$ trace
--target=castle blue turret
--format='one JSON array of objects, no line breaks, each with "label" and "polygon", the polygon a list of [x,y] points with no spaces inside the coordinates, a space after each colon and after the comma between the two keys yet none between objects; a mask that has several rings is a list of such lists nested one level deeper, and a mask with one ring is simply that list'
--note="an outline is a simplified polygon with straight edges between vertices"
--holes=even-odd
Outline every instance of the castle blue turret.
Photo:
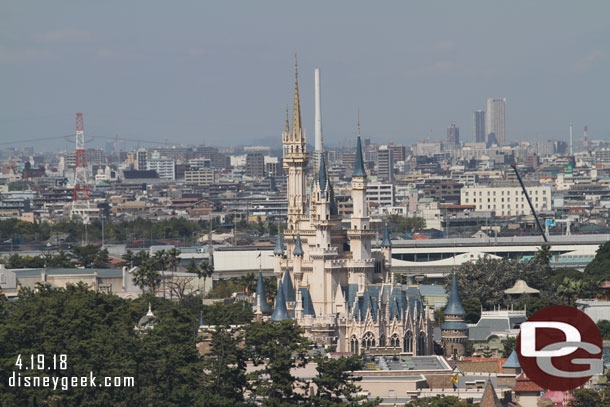
[{"label": "castle blue turret", "polygon": [[444,312],[445,317],[445,321],[441,328],[441,335],[445,356],[457,358],[464,355],[468,338],[468,327],[464,321],[465,311],[461,303],[458,290],[457,278],[454,273],[452,278],[452,282],[449,300]]},{"label": "castle blue turret", "polygon": [[272,321],[277,322],[290,319],[290,317],[286,305],[283,287],[282,281],[280,281],[278,287],[278,292],[277,294],[275,308],[272,315],[270,319]]},{"label": "castle blue turret", "polygon": [[271,312],[271,307],[267,301],[262,272],[259,271],[255,301],[254,305],[254,309],[255,313],[270,314]]}]

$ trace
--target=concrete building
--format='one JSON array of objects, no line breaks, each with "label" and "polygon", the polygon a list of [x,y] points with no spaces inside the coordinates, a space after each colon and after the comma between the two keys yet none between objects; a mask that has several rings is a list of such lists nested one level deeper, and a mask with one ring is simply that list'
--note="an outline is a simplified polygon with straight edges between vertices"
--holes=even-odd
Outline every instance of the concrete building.
[{"label": "concrete building", "polygon": [[485,130],[485,111],[479,110],[473,112],[473,142],[478,143],[486,143]]},{"label": "concrete building", "polygon": [[158,174],[160,179],[167,181],[172,181],[176,179],[175,166],[175,162],[173,159],[162,157],[160,153],[155,150],[151,155],[146,161],[147,170],[154,170]]},{"label": "concrete building", "polygon": [[486,137],[485,141],[489,144],[491,144],[490,136],[493,135],[499,146],[506,144],[505,131],[505,114],[506,98],[498,99],[489,98],[486,103],[486,113],[485,121]]},{"label": "concrete building", "polygon": [[264,155],[261,153],[248,153],[246,156],[246,170],[245,175],[255,178],[261,178],[265,176],[265,166]]},{"label": "concrete building", "polygon": [[142,149],[141,149],[137,151],[136,156],[136,170],[140,171],[144,171],[148,169],[147,166],[147,156],[148,154],[146,150]]},{"label": "concrete building", "polygon": [[393,181],[393,159],[391,150],[387,146],[379,146],[379,150],[377,152],[376,168],[377,170],[378,179],[385,181]]},{"label": "concrete building", "polygon": [[215,170],[210,168],[202,168],[195,170],[185,171],[185,184],[202,185],[210,185],[215,183]]},{"label": "concrete building", "polygon": [[[495,211],[496,216],[508,216],[529,215],[531,212],[525,196],[519,184],[502,182],[498,182],[488,185],[466,186],[461,189],[461,194],[460,201],[462,205],[475,205],[475,209],[480,211],[487,210]],[[536,212],[550,210],[552,209],[551,200],[551,186],[530,183],[525,185]]]},{"label": "concrete building", "polygon": [[366,196],[369,203],[373,202],[381,206],[393,206],[395,202],[394,191],[394,184],[388,183],[372,183],[367,186]]},{"label": "concrete building", "polygon": [[459,129],[455,124],[451,124],[448,126],[447,133],[447,143],[451,145],[460,145]]}]

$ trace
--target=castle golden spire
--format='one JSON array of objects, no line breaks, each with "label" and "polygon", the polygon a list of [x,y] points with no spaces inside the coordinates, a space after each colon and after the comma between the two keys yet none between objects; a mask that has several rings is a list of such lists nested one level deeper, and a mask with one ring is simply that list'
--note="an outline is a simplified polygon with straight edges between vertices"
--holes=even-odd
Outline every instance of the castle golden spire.
[{"label": "castle golden spire", "polygon": [[300,104],[298,84],[298,65],[297,56],[295,52],[295,83],[294,100],[293,111],[292,134],[292,141],[301,141],[301,119]]}]

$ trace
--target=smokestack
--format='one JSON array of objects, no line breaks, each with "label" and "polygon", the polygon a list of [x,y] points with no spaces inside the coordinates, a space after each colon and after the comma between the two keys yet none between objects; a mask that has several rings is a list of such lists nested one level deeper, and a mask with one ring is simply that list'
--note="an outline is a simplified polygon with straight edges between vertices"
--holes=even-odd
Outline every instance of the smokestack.
[{"label": "smokestack", "polygon": [[570,155],[574,155],[574,147],[572,143],[572,135],[573,127],[571,122],[570,124]]},{"label": "smokestack", "polygon": [[315,151],[319,152],[323,151],[323,138],[322,134],[321,113],[321,107],[320,84],[320,72],[318,68],[315,68]]}]

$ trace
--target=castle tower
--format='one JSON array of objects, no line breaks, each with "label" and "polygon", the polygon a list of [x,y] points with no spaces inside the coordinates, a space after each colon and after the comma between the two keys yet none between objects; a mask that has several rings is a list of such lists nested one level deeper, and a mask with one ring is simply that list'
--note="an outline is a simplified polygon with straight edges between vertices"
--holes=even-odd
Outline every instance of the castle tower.
[{"label": "castle tower", "polygon": [[457,358],[465,355],[466,345],[468,338],[468,327],[464,321],[465,311],[461,303],[458,290],[457,280],[454,273],[452,281],[452,285],[449,300],[444,312],[445,317],[445,321],[441,328],[441,337],[445,356]]},{"label": "castle tower", "polygon": [[301,124],[301,118],[299,94],[298,81],[298,68],[295,55],[295,84],[292,125],[292,129],[288,129],[288,122],[282,138],[283,150],[283,165],[288,178],[287,183],[288,211],[288,229],[285,235],[293,235],[298,228],[297,223],[304,217],[306,206],[305,172],[309,158],[306,151],[306,136]]},{"label": "castle tower", "polygon": [[358,132],[355,161],[352,176],[352,190],[353,212],[351,219],[351,226],[348,235],[350,239],[350,246],[354,261],[359,261],[370,258],[371,254],[371,239],[373,235],[370,230],[368,211],[368,207],[366,195],[367,175],[364,166],[359,126],[358,122]]},{"label": "castle tower", "polygon": [[326,268],[326,261],[336,257],[338,253],[337,248],[332,246],[332,237],[331,232],[334,222],[331,218],[333,214],[333,192],[327,173],[324,155],[320,155],[320,166],[317,179],[313,186],[312,193],[312,198],[315,202],[315,211],[312,215],[311,221],[315,234],[314,239],[315,247],[310,246],[310,257],[312,265],[311,277],[308,282],[310,289],[313,304],[318,315],[326,315],[331,313],[332,301],[336,282],[333,278],[333,273]]},{"label": "castle tower", "polygon": [[384,270],[386,270],[386,274],[384,278],[386,282],[393,281],[388,274],[391,273],[391,267],[392,255],[391,253],[392,249],[392,245],[387,224],[386,224],[384,228],[384,232],[383,239],[381,243],[381,250],[383,254],[384,258]]},{"label": "castle tower", "polygon": [[280,232],[278,232],[276,243],[276,245],[273,252],[274,256],[274,271],[276,278],[280,278],[282,272],[282,268],[281,264],[284,253],[281,236]]}]

